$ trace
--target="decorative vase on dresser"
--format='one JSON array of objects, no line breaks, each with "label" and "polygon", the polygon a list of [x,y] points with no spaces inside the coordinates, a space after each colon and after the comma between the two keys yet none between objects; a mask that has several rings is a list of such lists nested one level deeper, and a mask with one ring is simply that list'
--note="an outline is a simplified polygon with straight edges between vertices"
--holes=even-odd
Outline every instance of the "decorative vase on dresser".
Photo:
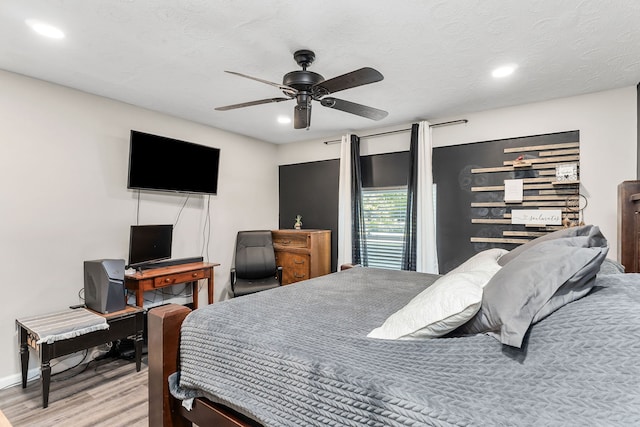
[{"label": "decorative vase on dresser", "polygon": [[272,236],[276,259],[276,264],[283,267],[283,277],[282,284],[285,285],[331,273],[331,230],[296,230],[282,229],[280,230],[272,230]]}]

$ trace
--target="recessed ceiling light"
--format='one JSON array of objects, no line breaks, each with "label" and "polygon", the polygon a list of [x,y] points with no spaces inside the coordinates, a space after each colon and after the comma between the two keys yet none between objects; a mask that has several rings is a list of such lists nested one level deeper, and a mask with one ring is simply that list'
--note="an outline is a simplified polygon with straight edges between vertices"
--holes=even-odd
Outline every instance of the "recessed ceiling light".
[{"label": "recessed ceiling light", "polygon": [[291,123],[291,118],[286,116],[279,116],[277,119],[278,123],[283,124],[287,124]]},{"label": "recessed ceiling light", "polygon": [[492,71],[492,76],[495,78],[501,78],[506,77],[510,75],[516,70],[517,66],[512,64],[511,65],[507,65],[503,66],[497,68]]},{"label": "recessed ceiling light", "polygon": [[65,37],[65,34],[59,29],[55,27],[41,21],[30,19],[25,21],[27,25],[40,35],[45,36],[50,38],[61,39]]}]

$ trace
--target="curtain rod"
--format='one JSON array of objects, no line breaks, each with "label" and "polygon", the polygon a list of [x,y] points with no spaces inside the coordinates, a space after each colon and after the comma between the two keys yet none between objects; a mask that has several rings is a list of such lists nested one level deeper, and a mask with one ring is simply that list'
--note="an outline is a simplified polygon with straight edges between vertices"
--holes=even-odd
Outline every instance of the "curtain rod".
[{"label": "curtain rod", "polygon": [[[411,131],[411,127],[407,129],[402,129],[373,134],[361,136],[360,138],[368,138],[381,136]],[[446,126],[458,124],[468,123],[468,119],[461,119],[445,122],[432,124],[429,126],[430,128],[435,127]],[[340,143],[342,140],[331,140],[329,141],[324,141],[324,144],[328,145],[331,144]]]}]

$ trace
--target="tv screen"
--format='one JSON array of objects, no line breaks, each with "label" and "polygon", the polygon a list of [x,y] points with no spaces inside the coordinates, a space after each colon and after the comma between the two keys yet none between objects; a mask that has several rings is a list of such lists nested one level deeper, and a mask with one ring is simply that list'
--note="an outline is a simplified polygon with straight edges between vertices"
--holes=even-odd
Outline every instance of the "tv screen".
[{"label": "tv screen", "polygon": [[208,194],[217,194],[220,149],[138,131],[131,130],[128,181],[128,189],[138,189]]},{"label": "tv screen", "polygon": [[171,258],[172,236],[173,225],[132,225],[130,232],[129,266],[135,266],[143,263],[162,260]]}]

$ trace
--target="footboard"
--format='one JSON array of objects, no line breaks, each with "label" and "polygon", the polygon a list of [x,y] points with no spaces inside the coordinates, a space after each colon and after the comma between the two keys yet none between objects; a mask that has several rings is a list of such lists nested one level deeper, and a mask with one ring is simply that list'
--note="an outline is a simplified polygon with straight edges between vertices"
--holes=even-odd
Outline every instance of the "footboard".
[{"label": "footboard", "polygon": [[193,422],[201,426],[213,425],[221,427],[259,427],[259,424],[223,406],[215,404],[205,399],[195,399],[192,411],[186,411],[176,399],[169,393],[168,377],[178,369],[179,361],[180,328],[185,317],[190,313],[190,309],[180,305],[171,304],[151,309],[148,314],[148,349],[149,425],[156,427],[191,427]]},{"label": "footboard", "polygon": [[168,376],[177,371],[178,365],[180,330],[181,324],[191,310],[181,305],[170,304],[151,309],[148,314],[148,354],[149,376],[148,380],[149,412],[149,425],[165,427],[191,426],[193,424],[181,416],[179,404],[169,393]]}]

